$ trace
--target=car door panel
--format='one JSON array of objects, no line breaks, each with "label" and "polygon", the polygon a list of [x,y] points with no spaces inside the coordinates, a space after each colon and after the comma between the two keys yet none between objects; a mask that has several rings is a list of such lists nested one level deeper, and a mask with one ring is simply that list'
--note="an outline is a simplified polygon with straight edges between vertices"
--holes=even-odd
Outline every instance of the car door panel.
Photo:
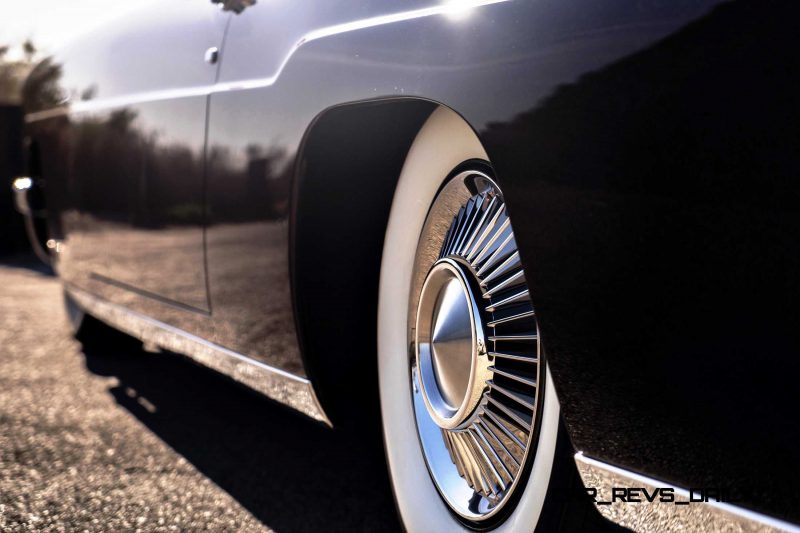
[{"label": "car door panel", "polygon": [[[64,214],[69,227],[59,262],[67,280],[101,291],[111,299],[129,304],[144,297],[205,314],[210,312],[206,291],[203,239],[204,151],[207,95],[203,91],[215,82],[217,66],[203,61],[206,49],[221,46],[227,15],[211,4],[185,0],[175,3],[147,5],[114,31],[100,32],[95,38],[96,46],[80,48],[82,54],[64,53],[62,84],[76,110],[71,117],[69,132],[73,153],[70,175],[75,207]],[[95,110],[93,100],[102,103]]]}]

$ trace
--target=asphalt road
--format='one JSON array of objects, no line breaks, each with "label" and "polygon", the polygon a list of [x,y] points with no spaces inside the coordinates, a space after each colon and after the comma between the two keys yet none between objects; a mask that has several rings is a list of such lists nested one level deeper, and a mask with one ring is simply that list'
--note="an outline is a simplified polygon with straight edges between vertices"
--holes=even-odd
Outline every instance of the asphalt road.
[{"label": "asphalt road", "polygon": [[147,352],[129,338],[111,335],[83,345],[70,336],[58,281],[30,259],[0,259],[0,531],[352,531],[399,530],[379,441],[374,434],[355,436],[328,430],[176,355]]}]

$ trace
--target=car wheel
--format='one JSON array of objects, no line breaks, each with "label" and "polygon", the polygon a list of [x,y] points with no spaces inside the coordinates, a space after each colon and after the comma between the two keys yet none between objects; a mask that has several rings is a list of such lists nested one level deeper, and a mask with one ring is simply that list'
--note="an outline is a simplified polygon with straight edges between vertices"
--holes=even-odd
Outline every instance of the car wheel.
[{"label": "car wheel", "polygon": [[461,528],[532,531],[543,516],[558,448],[565,450],[569,464],[574,467],[560,422],[559,403],[541,346],[530,296],[502,192],[492,175],[486,154],[474,132],[456,113],[441,107],[430,116],[411,146],[397,186],[384,242],[379,293],[378,342],[379,383],[385,447],[392,485],[401,519],[408,531],[448,531]]}]

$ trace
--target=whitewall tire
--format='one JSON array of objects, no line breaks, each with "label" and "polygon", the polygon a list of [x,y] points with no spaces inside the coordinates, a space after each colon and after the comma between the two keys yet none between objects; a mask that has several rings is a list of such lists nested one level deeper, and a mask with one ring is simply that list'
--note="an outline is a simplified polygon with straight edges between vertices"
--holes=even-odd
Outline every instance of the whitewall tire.
[{"label": "whitewall tire", "polygon": [[[475,133],[460,116],[447,108],[439,107],[422,127],[410,149],[396,188],[385,237],[379,288],[378,331],[378,366],[382,421],[388,466],[399,513],[408,531],[454,531],[467,528],[469,521],[462,518],[446,502],[431,475],[418,431],[412,392],[412,377],[409,365],[410,353],[408,340],[410,311],[409,295],[412,289],[417,250],[429,211],[444,183],[454,170],[467,161],[487,161],[488,157]],[[518,494],[510,508],[504,511],[503,520],[492,525],[498,531],[533,531],[542,513],[556,450],[560,411],[549,371],[545,368],[540,378],[544,383],[538,414],[538,436],[529,455],[531,465],[516,490]]]}]

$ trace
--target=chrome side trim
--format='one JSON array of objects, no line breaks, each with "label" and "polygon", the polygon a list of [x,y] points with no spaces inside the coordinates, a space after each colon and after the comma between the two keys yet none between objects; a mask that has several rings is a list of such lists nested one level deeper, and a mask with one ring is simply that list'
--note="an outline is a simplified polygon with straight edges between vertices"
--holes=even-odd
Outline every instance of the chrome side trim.
[{"label": "chrome side trim", "polygon": [[[596,505],[598,511],[609,520],[636,531],[687,531],[710,532],[730,531],[741,532],[767,532],[780,531],[800,533],[800,527],[774,518],[727,503],[714,501],[680,504],[661,502],[657,499],[653,502],[629,503],[619,501],[606,505]],[[597,488],[597,501],[611,502],[611,487],[642,487],[650,491],[657,488],[671,488],[677,501],[688,501],[690,497],[689,491],[585,456],[581,451],[575,455],[576,464],[584,485],[588,488]]]},{"label": "chrome side trim", "polygon": [[271,86],[275,83],[294,54],[302,46],[316,40],[349,32],[438,15],[457,15],[466,10],[487,5],[509,1],[510,0],[451,0],[430,7],[362,19],[311,30],[295,42],[272,75],[267,77],[214,83],[210,85],[149,91],[94,100],[76,102],[71,106],[64,106],[26,114],[25,121],[30,123],[49,118],[76,113],[87,112],[148,102],[196,96],[203,96],[222,92],[253,89]]},{"label": "chrome side trim", "polygon": [[229,377],[268,397],[331,427],[332,424],[320,404],[309,380],[257,361],[174,327],[98,297],[71,285],[64,286],[77,305],[96,318],[116,328],[145,342],[152,343],[167,350],[182,354],[205,366]]}]

